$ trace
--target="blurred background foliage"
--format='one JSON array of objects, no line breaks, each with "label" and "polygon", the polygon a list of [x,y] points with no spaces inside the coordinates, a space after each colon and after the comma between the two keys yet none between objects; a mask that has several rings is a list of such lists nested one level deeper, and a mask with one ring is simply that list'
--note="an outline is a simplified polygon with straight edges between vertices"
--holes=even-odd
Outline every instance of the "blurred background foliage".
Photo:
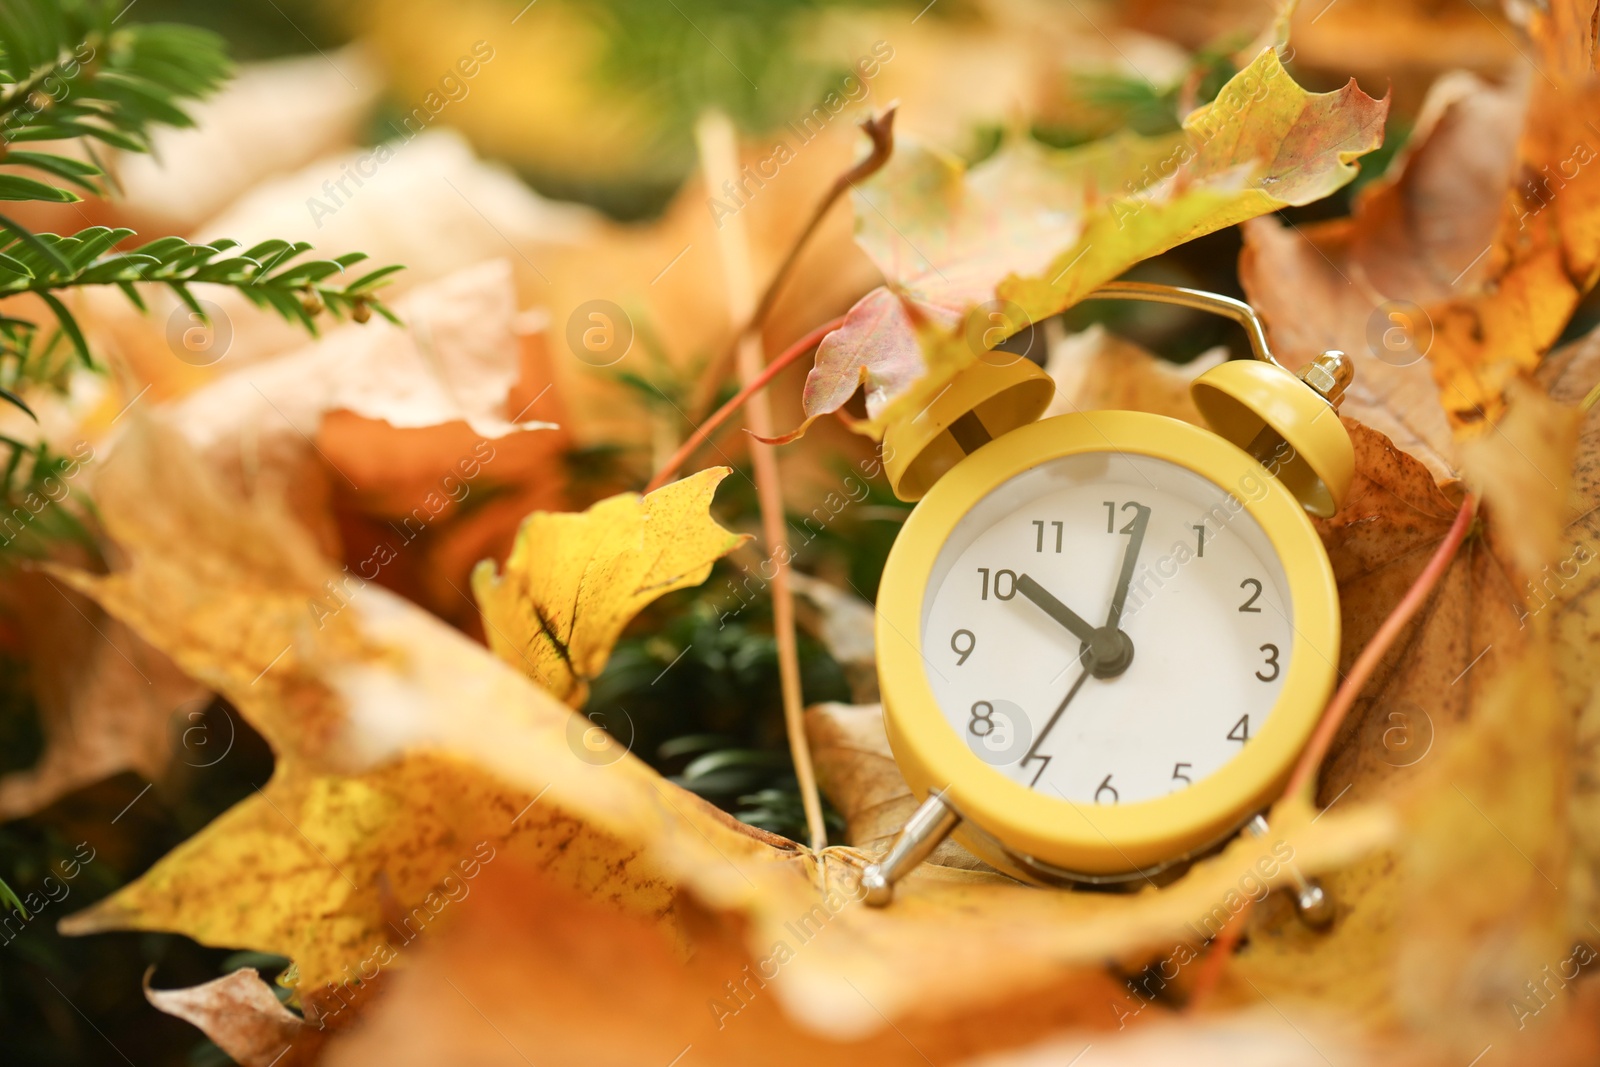
[{"label": "blurred background foliage", "polygon": [[[222,33],[239,61],[338,49],[365,40],[389,80],[367,134],[372,144],[387,139],[465,42],[492,40],[503,55],[494,93],[478,90],[440,120],[461,129],[485,156],[505,162],[541,193],[596,206],[620,221],[657,216],[695,166],[692,123],[707,106],[725,110],[751,135],[773,130],[808,109],[850,69],[797,26],[884,7],[954,26],[981,17],[970,3],[877,0],[537,0],[229,0],[138,0],[127,19],[192,23]],[[140,1065],[226,1064],[227,1059],[189,1026],[148,1007],[137,991],[147,967],[160,987],[197,984],[244,962],[274,974],[285,961],[238,957],[170,935],[117,934],[77,940],[57,936],[54,921],[112,891],[269,778],[270,749],[228,705],[216,700],[195,720],[208,732],[235,739],[228,759],[201,769],[180,761],[153,787],[127,773],[79,791],[32,817],[0,826],[0,872],[21,891],[34,887],[83,841],[96,851],[64,899],[45,908],[0,947],[0,1060],[7,1064],[91,1065],[119,1061],[111,1045]],[[749,561],[723,561],[703,587],[670,595],[641,614],[594,685],[585,713],[669,776],[747,820],[779,833],[805,836],[783,731],[769,597],[736,590]],[[1037,121],[1030,132],[1046,143],[1070,146],[1122,127],[1149,134],[1176,129],[1182,103],[1207,100],[1235,69],[1231,57],[1244,40],[1222,40],[1200,47],[1186,83],[1154,85],[1134,77],[1095,75],[1064,88],[1083,108]],[[879,478],[804,544],[799,566],[868,601],[906,509]],[[1063,316],[1071,330],[1100,322],[1167,357],[1182,362],[1220,343],[1243,353],[1244,339],[1224,321],[1174,308],[1092,302]],[[1240,239],[1226,230],[1137,267],[1134,276],[1242,296],[1235,273]],[[0,658],[0,772],[32,765],[43,738],[20,662]],[[592,446],[567,457],[578,506],[639,478],[639,457]],[[813,636],[801,640],[806,701],[850,699],[847,672]],[[734,476],[718,499],[726,524],[750,529],[756,521],[755,495],[747,477]],[[640,409],[676,399],[692,381],[629,381]],[[1391,123],[1384,149],[1364,163],[1363,183],[1380,174],[1410,129],[1403,112]],[[1360,182],[1322,203],[1289,214],[1295,223],[1347,214]],[[1001,128],[974,130],[968,155],[976,160],[998,144]],[[1331,88],[1326,73],[1291,67],[1308,86]],[[1593,315],[1579,315],[1572,332],[1589,329]]]}]

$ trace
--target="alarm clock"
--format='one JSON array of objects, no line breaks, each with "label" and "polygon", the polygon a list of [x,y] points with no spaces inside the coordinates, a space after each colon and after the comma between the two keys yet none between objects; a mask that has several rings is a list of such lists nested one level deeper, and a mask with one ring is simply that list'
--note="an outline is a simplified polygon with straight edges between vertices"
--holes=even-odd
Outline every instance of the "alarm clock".
[{"label": "alarm clock", "polygon": [[[1209,429],[1154,414],[1118,410],[1079,412],[1039,420],[1054,395],[1054,382],[1032,361],[992,351],[972,364],[917,417],[890,426],[884,440],[885,471],[897,496],[918,501],[889,553],[877,598],[876,637],[886,731],[897,764],[922,804],[881,859],[861,874],[865,900],[879,906],[892,900],[894,884],[951,834],[992,867],[1029,883],[1115,886],[1172,877],[1244,828],[1265,832],[1261,812],[1282,790],[1334,687],[1341,617],[1332,567],[1309,515],[1332,515],[1354,476],[1353,446],[1336,408],[1354,373],[1343,353],[1326,352],[1297,375],[1277,363],[1252,308],[1228,297],[1168,286],[1114,282],[1092,296],[1176,303],[1226,315],[1246,326],[1255,358],[1221,363],[1192,382],[1192,396]],[[1299,881],[1300,905],[1313,912],[1324,899],[1315,885]]]}]

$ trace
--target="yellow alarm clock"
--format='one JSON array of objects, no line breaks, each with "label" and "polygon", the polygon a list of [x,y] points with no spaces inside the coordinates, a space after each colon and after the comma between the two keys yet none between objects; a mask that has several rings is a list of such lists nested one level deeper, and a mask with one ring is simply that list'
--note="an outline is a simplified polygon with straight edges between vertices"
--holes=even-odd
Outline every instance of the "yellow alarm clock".
[{"label": "yellow alarm clock", "polygon": [[[916,418],[890,428],[884,441],[888,478],[901,499],[919,500],[888,557],[878,596],[876,634],[886,729],[898,766],[922,804],[881,861],[862,872],[867,901],[885,905],[896,883],[950,833],[996,869],[1033,884],[1118,884],[1171,875],[1247,826],[1264,832],[1260,812],[1280,793],[1331,692],[1339,659],[1340,615],[1333,570],[1308,514],[1332,515],[1354,475],[1353,447],[1335,409],[1353,373],[1342,353],[1324,353],[1297,376],[1273,359],[1260,323],[1247,304],[1208,293],[1140,283],[1113,283],[1093,296],[1177,303],[1226,315],[1246,326],[1257,359],[1225,362],[1196,379],[1191,394],[1211,430],[1145,412],[1096,410],[1039,420],[1055,392],[1051,379],[1027,359],[980,358]],[[1321,899],[1315,886],[1301,885],[1300,903],[1310,909]]]}]

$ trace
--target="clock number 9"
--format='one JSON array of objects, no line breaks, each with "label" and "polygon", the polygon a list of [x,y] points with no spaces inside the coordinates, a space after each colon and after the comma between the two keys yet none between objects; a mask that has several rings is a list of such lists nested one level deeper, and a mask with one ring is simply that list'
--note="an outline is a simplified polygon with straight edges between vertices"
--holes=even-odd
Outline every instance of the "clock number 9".
[{"label": "clock number 9", "polygon": [[[975,635],[971,630],[959,629],[953,633],[950,644],[952,649],[959,657],[957,666],[963,665],[974,650],[976,642]],[[963,648],[963,636],[965,640],[965,645]]]}]

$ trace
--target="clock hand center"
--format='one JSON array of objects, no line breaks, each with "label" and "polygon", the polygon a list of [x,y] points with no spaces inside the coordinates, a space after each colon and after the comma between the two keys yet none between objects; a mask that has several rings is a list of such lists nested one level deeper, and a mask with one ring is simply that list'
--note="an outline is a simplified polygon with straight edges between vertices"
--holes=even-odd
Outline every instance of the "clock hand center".
[{"label": "clock hand center", "polygon": [[[1132,640],[1113,623],[1096,628],[1046,590],[1031,575],[1023,574],[1016,579],[1015,589],[1081,641],[1080,656],[1088,672],[1101,680],[1122,674],[1132,662],[1133,650]],[[1132,570],[1125,564],[1124,571]]]}]

